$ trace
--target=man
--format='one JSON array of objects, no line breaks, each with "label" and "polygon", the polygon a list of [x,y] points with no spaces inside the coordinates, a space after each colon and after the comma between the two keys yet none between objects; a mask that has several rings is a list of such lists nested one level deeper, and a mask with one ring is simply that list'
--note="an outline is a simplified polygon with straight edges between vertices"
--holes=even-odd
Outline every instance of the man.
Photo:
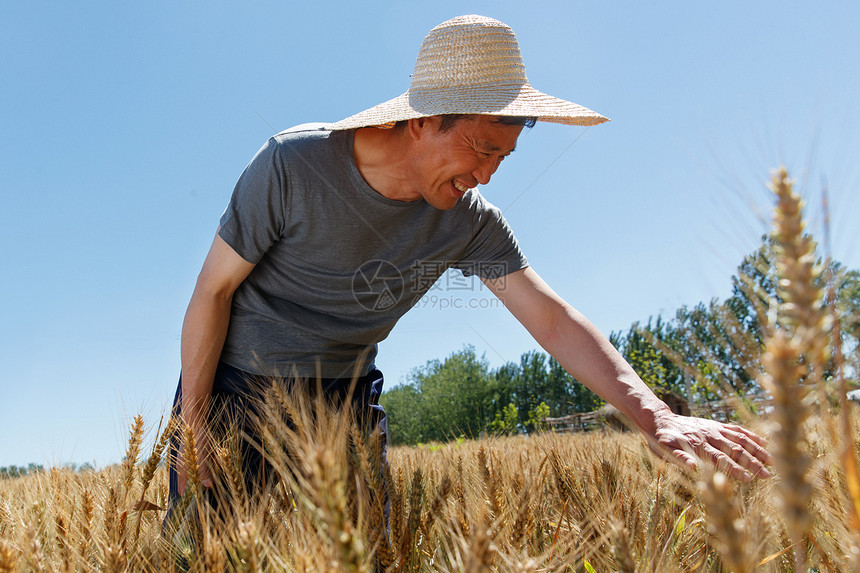
[{"label": "man", "polygon": [[[246,379],[263,376],[322,378],[322,386],[341,396],[353,372],[358,372],[357,407],[384,424],[377,401],[383,378],[375,366],[376,345],[444,270],[453,266],[467,275],[477,275],[546,350],[576,378],[619,409],[646,435],[656,452],[688,467],[696,467],[697,457],[719,465],[738,479],[770,475],[764,466],[770,459],[761,437],[737,426],[675,415],[647,387],[600,332],[552,290],[528,264],[502,214],[474,189],[488,183],[504,159],[513,151],[523,126],[540,120],[571,125],[594,125],[608,119],[579,105],[543,94],[529,85],[514,33],[502,22],[478,16],[462,16],[440,24],[427,35],[418,56],[409,92],[335,124],[321,127],[300,126],[271,138],[242,173],[201,272],[182,327],[182,373],[176,406],[193,429],[199,449],[206,452],[206,413],[215,398],[246,393]],[[170,484],[172,497],[184,490],[187,477],[180,458]],[[211,468],[204,460],[199,471],[204,486],[212,483]]]}]

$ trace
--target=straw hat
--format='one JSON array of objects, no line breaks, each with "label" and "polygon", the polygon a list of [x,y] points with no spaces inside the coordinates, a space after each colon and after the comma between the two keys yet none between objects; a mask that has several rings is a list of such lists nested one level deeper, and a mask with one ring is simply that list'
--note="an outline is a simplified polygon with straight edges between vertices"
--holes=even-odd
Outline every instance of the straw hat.
[{"label": "straw hat", "polygon": [[371,126],[392,127],[396,121],[442,114],[481,114],[511,116],[533,116],[542,121],[572,125],[593,125],[609,121],[606,117],[577,104],[542,93],[528,83],[520,50],[513,30],[502,22],[482,16],[468,15],[454,18],[434,27],[425,38],[417,58],[409,90],[398,97],[335,123],[327,125],[328,129],[341,130]]}]

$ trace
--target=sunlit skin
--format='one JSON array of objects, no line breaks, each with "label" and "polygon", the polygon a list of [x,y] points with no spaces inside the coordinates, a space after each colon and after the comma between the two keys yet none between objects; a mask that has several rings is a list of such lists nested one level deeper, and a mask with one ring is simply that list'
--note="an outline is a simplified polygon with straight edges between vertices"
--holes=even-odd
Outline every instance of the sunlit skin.
[{"label": "sunlit skin", "polygon": [[381,130],[377,128],[358,129],[355,136],[355,159],[360,172],[369,185],[380,194],[391,199],[410,202],[423,199],[435,208],[443,210],[451,209],[469,189],[488,183],[504,159],[514,151],[522,127],[497,123],[492,117],[479,115],[459,120],[450,130],[439,132],[441,118],[437,116],[410,120],[404,128],[397,130]]}]

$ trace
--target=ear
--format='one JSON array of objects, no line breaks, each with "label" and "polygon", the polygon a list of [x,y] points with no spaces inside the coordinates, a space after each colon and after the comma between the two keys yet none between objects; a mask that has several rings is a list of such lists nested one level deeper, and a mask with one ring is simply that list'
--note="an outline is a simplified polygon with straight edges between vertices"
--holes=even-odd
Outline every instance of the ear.
[{"label": "ear", "polygon": [[415,140],[425,137],[428,132],[430,133],[437,132],[442,119],[437,116],[415,118],[408,120],[407,126],[408,132],[411,138]]}]

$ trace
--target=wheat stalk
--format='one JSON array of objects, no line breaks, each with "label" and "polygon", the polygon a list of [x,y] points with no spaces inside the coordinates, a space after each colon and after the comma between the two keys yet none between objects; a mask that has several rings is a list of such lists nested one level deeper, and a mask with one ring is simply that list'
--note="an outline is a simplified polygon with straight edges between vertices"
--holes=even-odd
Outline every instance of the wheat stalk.
[{"label": "wheat stalk", "polygon": [[134,482],[134,471],[136,466],[144,431],[144,423],[142,415],[136,415],[132,424],[127,450],[122,464],[121,473],[121,482],[124,487],[123,498],[119,503],[120,507],[125,507],[126,498]]},{"label": "wheat stalk", "polygon": [[747,573],[752,569],[747,562],[746,557],[748,553],[745,541],[746,532],[744,523],[734,503],[734,489],[732,484],[725,474],[719,471],[709,471],[710,475],[701,481],[702,496],[708,515],[707,530],[717,541],[719,551],[729,570],[735,573]]},{"label": "wheat stalk", "polygon": [[5,495],[0,495],[0,535],[6,534],[7,529],[11,531],[14,526],[12,515],[12,513]]},{"label": "wheat stalk", "polygon": [[58,547],[60,558],[62,562],[62,571],[67,572],[72,571],[71,554],[69,544],[68,533],[67,529],[66,518],[63,514],[57,513],[55,515],[56,541]]},{"label": "wheat stalk", "polygon": [[815,245],[809,237],[803,235],[802,202],[793,190],[785,169],[774,172],[770,187],[777,197],[774,219],[774,235],[780,294],[783,301],[779,306],[776,326],[770,330],[765,342],[763,385],[774,398],[774,415],[773,448],[775,456],[775,468],[783,481],[779,500],[792,542],[797,570],[805,572],[807,561],[806,545],[813,519],[810,507],[813,491],[809,473],[812,464],[805,424],[810,415],[808,386],[817,380],[826,355],[827,337],[824,329],[826,316],[821,306],[824,294],[816,284]]},{"label": "wheat stalk", "polygon": [[26,529],[25,535],[27,540],[27,551],[26,558],[30,566],[30,570],[36,573],[41,573],[47,571],[44,559],[42,545],[39,539],[39,533],[35,527],[31,526]]},{"label": "wheat stalk", "polygon": [[610,533],[613,540],[612,552],[617,568],[617,573],[636,573],[635,557],[631,542],[629,531],[620,519],[616,518],[610,522]]},{"label": "wheat stalk", "polygon": [[88,555],[88,548],[90,543],[92,527],[94,515],[94,502],[93,497],[89,490],[85,488],[82,493],[81,508],[81,517],[79,522],[80,542],[78,549],[80,555],[82,559],[86,560]]},{"label": "wheat stalk", "polygon": [[188,488],[198,500],[202,497],[202,484],[200,479],[198,455],[194,431],[191,425],[185,425],[184,431],[183,463],[187,474]]}]

